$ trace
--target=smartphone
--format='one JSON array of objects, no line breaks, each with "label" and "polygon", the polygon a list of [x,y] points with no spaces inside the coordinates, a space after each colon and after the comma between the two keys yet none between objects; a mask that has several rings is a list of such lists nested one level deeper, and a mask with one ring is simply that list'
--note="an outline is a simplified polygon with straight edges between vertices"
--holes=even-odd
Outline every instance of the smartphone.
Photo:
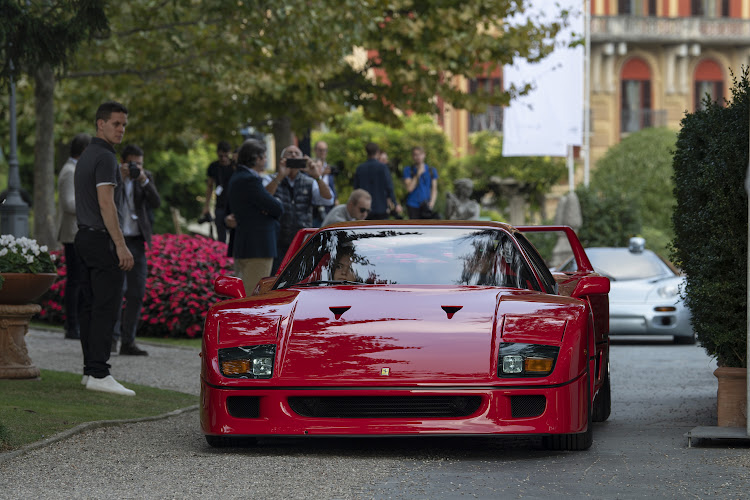
[{"label": "smartphone", "polygon": [[286,167],[288,168],[301,169],[305,169],[307,166],[307,159],[303,158],[286,158]]}]

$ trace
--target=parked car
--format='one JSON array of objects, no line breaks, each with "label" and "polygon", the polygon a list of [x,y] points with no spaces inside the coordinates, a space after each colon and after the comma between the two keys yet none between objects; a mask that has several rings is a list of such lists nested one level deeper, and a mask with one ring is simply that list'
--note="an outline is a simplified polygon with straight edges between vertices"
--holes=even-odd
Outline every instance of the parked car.
[{"label": "parked car", "polygon": [[457,221],[366,221],[336,224],[296,238],[279,275],[261,280],[251,297],[245,297],[242,282],[235,277],[218,277],[215,283],[216,293],[233,298],[217,303],[208,312],[203,336],[201,384],[201,426],[209,445],[220,447],[268,436],[421,435],[540,435],[550,449],[585,450],[592,444],[592,422],[606,420],[610,413],[609,346],[606,336],[608,279],[595,273],[573,231],[568,229],[572,245],[579,249],[578,272],[559,276],[563,282],[557,283],[532,245],[518,229],[501,223]]},{"label": "parked car", "polygon": [[[692,327],[690,310],[686,307],[680,295],[680,290],[685,286],[685,279],[673,265],[650,250],[645,249],[645,240],[641,238],[631,238],[629,247],[594,247],[584,249],[597,272],[610,278],[611,286],[609,297],[610,307],[610,335],[672,335],[675,343],[695,344],[695,335]],[[560,272],[574,272],[578,268],[575,259],[571,259],[560,267]]]}]

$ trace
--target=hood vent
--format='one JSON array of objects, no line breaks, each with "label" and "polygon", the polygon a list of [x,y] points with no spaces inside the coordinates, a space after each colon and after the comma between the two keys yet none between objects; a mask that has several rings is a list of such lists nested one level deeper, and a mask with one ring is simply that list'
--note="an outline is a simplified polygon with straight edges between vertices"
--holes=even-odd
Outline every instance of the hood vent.
[{"label": "hood vent", "polygon": [[350,306],[331,306],[329,308],[334,315],[337,320],[347,311],[352,307]]},{"label": "hood vent", "polygon": [[440,307],[446,312],[448,320],[449,319],[451,319],[455,313],[459,311],[464,306],[450,306],[444,305]]}]

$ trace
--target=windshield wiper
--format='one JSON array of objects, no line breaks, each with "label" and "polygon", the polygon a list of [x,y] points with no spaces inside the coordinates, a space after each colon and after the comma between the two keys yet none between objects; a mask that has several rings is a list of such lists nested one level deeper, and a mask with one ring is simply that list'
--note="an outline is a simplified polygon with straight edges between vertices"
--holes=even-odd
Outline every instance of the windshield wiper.
[{"label": "windshield wiper", "polygon": [[317,280],[313,281],[304,283],[297,283],[289,285],[288,287],[304,287],[309,286],[332,285],[339,285],[346,284],[359,285],[363,283],[359,282],[346,280]]}]

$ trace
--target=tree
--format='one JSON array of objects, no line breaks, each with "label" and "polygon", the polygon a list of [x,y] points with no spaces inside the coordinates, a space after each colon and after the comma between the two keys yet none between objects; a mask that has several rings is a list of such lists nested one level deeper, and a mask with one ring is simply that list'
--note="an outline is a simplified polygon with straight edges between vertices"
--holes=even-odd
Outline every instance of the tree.
[{"label": "tree", "polygon": [[0,52],[4,64],[0,75],[0,79],[5,85],[11,75],[16,78],[23,72],[31,74],[35,80],[36,112],[37,122],[35,148],[34,177],[35,220],[34,237],[40,244],[52,246],[56,245],[54,193],[54,148],[52,126],[54,119],[53,93],[54,89],[54,68],[64,65],[82,42],[108,29],[108,22],[101,2],[94,0],[65,0],[32,2],[8,0],[0,0]]},{"label": "tree", "polygon": [[[291,140],[291,130],[300,137],[316,124],[334,122],[352,108],[361,107],[366,116],[397,125],[400,111],[434,113],[438,96],[451,106],[479,112],[487,105],[503,105],[523,89],[496,90],[492,93],[467,94],[455,85],[457,77],[473,78],[498,65],[511,63],[515,58],[540,59],[552,50],[552,39],[566,18],[547,26],[530,21],[518,26],[506,21],[525,8],[523,0],[490,0],[425,2],[394,0],[385,5],[377,0],[253,0],[173,0],[169,2],[133,1],[106,4],[112,27],[106,36],[99,36],[67,66],[58,81],[56,127],[66,133],[84,127],[88,130],[96,106],[105,99],[117,99],[128,105],[132,114],[127,140],[141,143],[148,152],[166,148],[186,150],[198,136],[211,141],[235,137],[239,128],[249,124],[262,131],[275,133],[278,150]],[[355,47],[368,48],[370,56],[354,63]]]},{"label": "tree", "polygon": [[[637,211],[637,219],[642,222],[641,232],[650,248],[664,256],[667,254],[667,247],[674,234],[672,228],[671,219],[675,203],[673,191],[674,185],[672,178],[672,156],[677,136],[675,132],[665,128],[647,128],[630,135],[616,145],[612,146],[598,162],[591,179],[590,189],[601,197],[634,206]],[[627,243],[627,237],[632,235],[621,235],[618,241]]]}]

